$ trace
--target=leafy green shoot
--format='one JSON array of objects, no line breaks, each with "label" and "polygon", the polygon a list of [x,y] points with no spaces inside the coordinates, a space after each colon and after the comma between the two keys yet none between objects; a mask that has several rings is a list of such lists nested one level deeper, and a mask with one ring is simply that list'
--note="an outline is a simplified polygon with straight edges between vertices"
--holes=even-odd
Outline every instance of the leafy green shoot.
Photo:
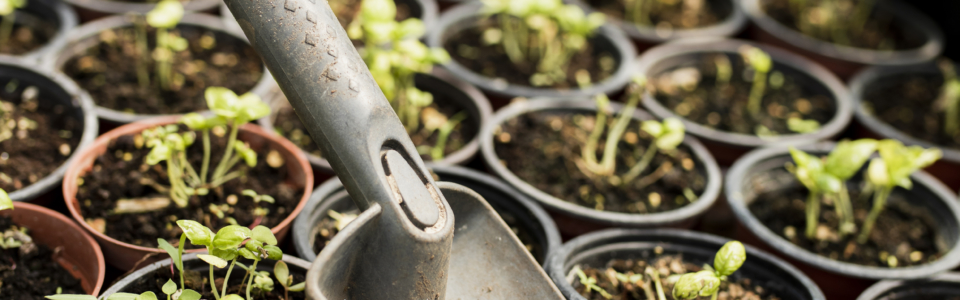
[{"label": "leafy green shoot", "polygon": [[703,296],[710,296],[713,300],[717,299],[718,292],[722,281],[724,281],[741,267],[746,260],[746,253],[743,244],[738,241],[730,241],[725,244],[722,247],[716,254],[712,270],[707,269],[697,272],[693,272],[682,275],[675,284],[672,294],[675,299],[693,299]]},{"label": "leafy green shoot", "polygon": [[944,114],[944,133],[950,136],[955,136],[960,134],[960,81],[957,77],[954,63],[948,59],[944,58],[938,61],[938,66],[941,70],[943,76],[944,82],[940,88],[939,94],[937,100],[937,104]]},{"label": "leafy green shoot", "polygon": [[180,1],[174,0],[161,0],[155,7],[155,8],[146,14],[146,23],[157,29],[156,36],[156,47],[152,54],[152,58],[157,62],[156,73],[161,88],[166,89],[172,89],[173,83],[171,79],[171,74],[172,62],[176,53],[186,50],[188,46],[187,40],[175,34],[169,33],[168,30],[177,26],[184,14],[184,9]]},{"label": "leafy green shoot", "polygon": [[744,45],[739,51],[745,62],[752,68],[754,75],[753,82],[750,93],[747,107],[752,116],[758,116],[760,113],[767,80],[767,75],[772,68],[773,64],[769,55],[761,49],[751,46]]},{"label": "leafy green shoot", "polygon": [[878,142],[877,148],[880,157],[871,160],[867,170],[867,181],[874,193],[872,208],[865,221],[857,241],[862,244],[868,241],[875,222],[884,208],[888,199],[894,188],[899,187],[906,189],[912,189],[911,174],[932,164],[942,157],[942,152],[935,148],[925,149],[919,146],[905,146],[900,141],[889,139]]},{"label": "leafy green shoot", "polygon": [[0,190],[0,210],[4,210],[8,209],[13,210],[14,208],[13,202],[11,198],[5,190],[1,189]]}]

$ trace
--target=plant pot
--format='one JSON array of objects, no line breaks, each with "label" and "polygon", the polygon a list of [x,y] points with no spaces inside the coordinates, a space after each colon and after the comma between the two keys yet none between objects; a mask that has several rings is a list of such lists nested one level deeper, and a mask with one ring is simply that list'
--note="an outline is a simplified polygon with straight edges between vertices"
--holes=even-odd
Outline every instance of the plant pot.
[{"label": "plant pot", "polygon": [[[492,113],[489,102],[485,96],[474,87],[453,77],[443,69],[435,68],[431,74],[416,74],[415,79],[415,84],[418,89],[434,94],[434,99],[446,99],[452,101],[445,106],[456,106],[467,112],[468,116],[464,122],[470,126],[460,126],[467,136],[472,136],[466,144],[458,150],[445,155],[443,159],[434,163],[440,165],[462,165],[472,161],[479,148],[478,133],[481,127],[486,124]],[[274,125],[282,111],[289,112],[292,108],[284,95],[279,90],[275,90],[275,94],[270,103],[272,110],[271,116],[258,120],[258,124],[267,131],[273,133],[277,131]],[[333,170],[327,160],[314,153],[304,151],[310,162],[314,167],[327,173],[333,174]],[[422,156],[426,162],[431,158]],[[320,151],[314,145],[315,152]]]},{"label": "plant pot", "polygon": [[[72,6],[76,10],[80,17],[81,23],[87,23],[97,19],[107,17],[113,15],[123,15],[128,13],[145,14],[154,8],[157,2],[133,0],[129,1],[95,0],[63,0]],[[215,13],[217,5],[221,4],[221,0],[190,0],[182,2],[185,12],[200,12]]]},{"label": "plant pot", "polygon": [[[715,23],[700,27],[685,29],[659,29],[653,25],[641,25],[607,14],[607,20],[618,27],[632,39],[639,53],[658,44],[682,39],[712,37],[730,37],[739,33],[747,24],[746,15],[735,0],[719,0],[717,1],[706,1],[715,14],[721,15],[720,20]],[[590,0],[571,0],[566,2],[580,6],[586,12],[603,11],[592,6]]]},{"label": "plant pot", "polygon": [[48,41],[43,45],[23,53],[3,53],[7,55],[14,55],[23,59],[35,60],[39,59],[52,49],[56,41],[66,38],[66,33],[73,28],[77,26],[77,17],[73,10],[63,2],[55,0],[37,0],[33,1],[28,1],[26,7],[17,10],[15,22],[18,24],[33,27],[37,25],[41,22],[48,22],[53,24],[49,29],[54,30]]},{"label": "plant pot", "polygon": [[[522,115],[534,112],[562,112],[596,114],[595,102],[585,101],[546,99],[516,102],[498,111],[480,133],[481,152],[485,163],[496,175],[518,190],[534,199],[546,208],[557,222],[560,232],[566,237],[572,237],[588,232],[608,227],[625,227],[644,228],[669,226],[690,228],[708,208],[713,204],[720,192],[721,180],[719,168],[710,153],[694,137],[686,136],[682,144],[691,155],[697,166],[703,166],[706,180],[705,187],[695,201],[677,209],[662,212],[643,214],[636,214],[620,212],[600,211],[563,200],[535,187],[522,179],[504,165],[494,148],[495,130],[507,122]],[[634,121],[654,120],[653,116],[637,108],[633,116]],[[621,104],[611,102],[611,110],[615,112],[621,109]],[[565,170],[552,170],[548,172],[562,172]]]},{"label": "plant pot", "polygon": [[[409,10],[409,14],[411,18],[420,19],[426,28],[432,28],[436,22],[438,11],[436,0],[399,0],[396,4],[405,5]],[[222,0],[219,6],[220,14],[228,30],[242,36],[244,35],[240,26],[233,15]]]},{"label": "plant pot", "polygon": [[952,272],[948,272],[917,280],[887,280],[881,281],[873,285],[860,295],[856,300],[880,300],[935,299],[954,299],[960,295],[960,273]]},{"label": "plant pot", "polygon": [[[15,202],[13,210],[0,210],[0,216],[12,218],[12,221],[18,225],[28,228],[31,237],[35,242],[46,246],[51,249],[62,248],[67,250],[52,258],[70,274],[81,281],[81,285],[84,291],[91,295],[98,295],[104,281],[105,271],[104,256],[99,245],[76,224],[71,220],[59,213],[43,207],[23,202]],[[56,291],[50,291],[52,295]]]},{"label": "plant pot", "polygon": [[[16,57],[0,56],[0,86],[7,86],[10,81],[18,79],[20,87],[16,89],[15,94],[22,93],[25,87],[34,86],[38,88],[39,94],[38,99],[40,106],[45,110],[49,110],[56,105],[63,105],[71,115],[81,122],[83,126],[79,143],[71,151],[71,156],[57,168],[34,183],[20,189],[7,191],[13,201],[32,201],[40,203],[49,202],[59,198],[59,192],[53,190],[59,186],[68,165],[78,151],[90,145],[97,136],[98,126],[94,105],[88,94],[84,92],[72,81],[62,74],[56,74],[40,70],[26,61]],[[6,92],[0,92],[0,98],[5,97]]]},{"label": "plant pot", "polygon": [[820,94],[831,98],[835,112],[827,122],[822,122],[819,131],[803,134],[784,134],[773,137],[762,138],[754,134],[747,134],[730,131],[721,131],[680,116],[657,100],[650,92],[645,92],[642,105],[658,118],[681,118],[685,124],[687,133],[699,138],[710,150],[721,166],[729,166],[739,157],[751,149],[773,145],[800,144],[813,141],[828,139],[841,133],[850,121],[853,113],[853,106],[847,90],[839,79],[826,69],[807,59],[780,49],[738,40],[697,40],[671,43],[652,48],[643,54],[637,62],[638,72],[647,76],[651,81],[659,75],[671,70],[687,66],[701,55],[707,53],[725,53],[729,55],[738,55],[738,49],[746,45],[757,47],[769,54],[773,62],[772,71],[780,71],[792,76],[801,84]]},{"label": "plant pot", "polygon": [[784,48],[800,54],[821,64],[842,78],[849,78],[865,65],[906,65],[924,62],[939,56],[944,46],[944,36],[935,23],[918,11],[899,1],[876,1],[876,9],[892,14],[899,26],[903,28],[905,36],[922,36],[923,43],[915,48],[891,51],[876,50],[843,46],[811,37],[782,24],[768,15],[761,5],[762,0],[741,0],[741,6],[754,25],[751,31],[754,40]]},{"label": "plant pot", "polygon": [[[879,88],[887,87],[897,76],[921,75],[942,76],[939,68],[933,62],[908,66],[870,67],[865,69],[850,80],[850,90],[855,109],[854,115],[856,122],[857,136],[885,139],[896,139],[908,145],[917,145],[927,148],[935,147],[941,149],[943,156],[939,161],[925,169],[946,184],[953,190],[960,189],[960,175],[955,170],[960,167],[960,149],[938,145],[930,141],[912,136],[904,131],[904,127],[894,126],[880,119],[874,111],[864,106],[870,106],[871,101],[866,96]],[[929,105],[929,109],[934,109],[934,105]]]},{"label": "plant pot", "polygon": [[[775,147],[756,150],[744,156],[729,170],[725,187],[725,194],[740,225],[735,236],[742,241],[765,248],[795,264],[815,281],[831,299],[853,299],[864,289],[877,280],[892,279],[913,279],[926,277],[954,268],[960,261],[960,205],[956,200],[956,196],[941,183],[925,172],[915,172],[910,178],[913,182],[913,190],[896,189],[892,195],[900,194],[918,207],[927,210],[934,220],[935,244],[941,251],[941,257],[935,262],[906,267],[890,268],[870,266],[835,260],[808,250],[789,241],[769,228],[748,208],[749,204],[757,200],[758,193],[780,191],[801,186],[795,177],[784,168],[784,163],[792,161],[787,147]],[[825,155],[835,146],[831,143],[819,143],[797,147],[813,155]],[[886,208],[890,210],[896,200],[892,198]]]},{"label": "plant pot", "polygon": [[[137,266],[142,266],[159,260],[167,256],[162,250],[125,243],[98,231],[86,222],[80,211],[80,201],[76,198],[80,176],[90,171],[97,158],[107,150],[110,142],[124,135],[136,134],[146,129],[162,125],[175,124],[180,120],[177,116],[165,116],[141,121],[122,126],[102,135],[89,147],[79,154],[77,159],[69,165],[63,183],[66,205],[74,219],[102,245],[108,263],[122,270],[130,270]],[[247,124],[241,127],[238,139],[248,143],[253,150],[263,149],[268,146],[278,151],[283,158],[289,177],[285,179],[287,183],[302,189],[304,193],[297,206],[277,225],[270,229],[282,243],[293,220],[303,208],[313,188],[313,177],[306,158],[291,142],[266,132],[254,124]],[[193,249],[186,251],[191,253],[204,251],[203,249]]]},{"label": "plant pot", "polygon": [[[480,74],[452,60],[442,66],[455,76],[479,88],[492,99],[494,108],[498,108],[508,100],[517,97],[589,97],[598,94],[613,94],[622,89],[631,79],[633,74],[630,68],[636,55],[636,50],[623,32],[612,24],[605,24],[597,30],[596,34],[590,40],[596,48],[611,53],[616,61],[617,65],[610,76],[586,88],[566,89],[541,88],[524,85],[510,84],[502,78],[491,78]],[[426,37],[427,45],[431,47],[443,48],[447,40],[467,30],[475,27],[477,22],[485,17],[482,11],[483,5],[479,2],[466,2],[441,14],[438,24],[429,30]]]},{"label": "plant pot", "polygon": [[[555,224],[545,211],[534,202],[500,180],[485,174],[459,166],[450,166],[430,165],[430,169],[439,177],[438,181],[446,181],[456,183],[471,189],[479,194],[496,210],[509,226],[514,227],[528,237],[520,240],[538,246],[531,252],[540,264],[562,243]],[[299,256],[308,261],[314,261],[317,256],[314,246],[321,221],[328,216],[328,211],[332,210],[343,213],[358,210],[348,195],[339,179],[334,178],[317,187],[302,214],[294,221],[293,232],[293,243]]]},{"label": "plant pot", "polygon": [[[165,259],[145,266],[121,278],[101,295],[105,299],[116,293],[122,292],[139,294],[146,291],[131,290],[137,286],[138,281],[147,280],[148,276],[156,272],[168,272],[172,270],[171,259]],[[186,269],[197,271],[206,278],[210,265],[196,257],[204,253],[192,253],[183,255],[183,267]],[[305,275],[310,266],[310,263],[296,257],[285,254],[282,259],[288,266],[290,274],[301,274]],[[277,261],[269,260],[262,260],[257,266],[257,271],[267,271],[271,273],[271,279],[275,279],[272,275],[274,266]],[[157,283],[155,295],[156,294],[160,297],[164,296],[159,290],[161,283]],[[236,268],[238,272],[232,274],[242,276],[242,269]],[[275,282],[274,289],[283,289],[279,284]],[[242,263],[249,263],[243,259]]]},{"label": "plant pot", "polygon": [[[76,56],[83,55],[91,48],[98,47],[101,32],[134,26],[129,16],[113,16],[85,24],[70,33],[70,37],[61,41],[43,60],[45,68],[64,72],[67,62]],[[189,14],[184,16],[178,26],[182,28],[198,28],[223,33],[244,43],[249,44],[242,33],[238,34],[226,29],[222,20],[213,16],[202,14]],[[101,106],[98,102],[97,113],[101,120],[109,129],[116,126],[155,117],[168,115],[140,114],[122,111]],[[264,65],[261,77],[249,92],[257,95],[264,99],[268,97],[272,88],[277,85]],[[249,91],[241,91],[237,90],[238,95]],[[202,2],[201,0],[194,0],[189,3]],[[103,99],[94,99],[95,103]],[[151,77],[155,76],[152,71]]]},{"label": "plant pot", "polygon": [[[718,236],[683,230],[667,229],[645,230],[617,229],[610,229],[588,234],[569,241],[562,246],[547,262],[547,273],[568,300],[586,300],[576,290],[568,277],[570,270],[576,265],[587,265],[597,268],[604,268],[612,259],[644,259],[652,257],[658,247],[666,254],[682,254],[683,261],[698,264],[713,264],[715,253],[729,240]],[[746,245],[746,261],[737,272],[730,276],[730,280],[746,278],[759,282],[764,289],[775,291],[776,295],[785,300],[814,299],[819,300],[826,299],[821,291],[808,277],[786,262],[758,249]],[[672,291],[664,291],[668,294]]]}]

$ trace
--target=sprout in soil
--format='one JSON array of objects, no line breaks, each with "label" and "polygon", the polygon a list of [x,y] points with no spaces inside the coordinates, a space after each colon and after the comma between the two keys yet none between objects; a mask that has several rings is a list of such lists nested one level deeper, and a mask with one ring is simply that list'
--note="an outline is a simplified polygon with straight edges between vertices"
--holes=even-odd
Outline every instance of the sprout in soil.
[{"label": "sprout in soil", "polygon": [[247,196],[252,198],[256,206],[253,212],[254,215],[261,216],[266,216],[269,211],[267,208],[263,208],[259,206],[260,202],[274,203],[275,201],[273,197],[268,195],[258,195],[255,191],[248,189],[242,191],[242,195]]},{"label": "sprout in soil", "polygon": [[575,266],[573,271],[576,273],[579,278],[579,282],[584,286],[587,291],[595,291],[601,294],[601,296],[607,299],[611,299],[613,297],[607,291],[597,285],[597,279],[593,277],[588,277],[582,270],[579,266]]},{"label": "sprout in soil", "polygon": [[335,226],[339,232],[344,229],[347,225],[359,216],[355,214],[344,213],[340,213],[334,210],[328,211],[328,216],[335,220],[336,222]]},{"label": "sprout in soil", "polygon": [[[161,0],[154,9],[147,13],[145,18],[146,24],[157,29],[156,36],[156,47],[150,56],[156,63],[156,74],[160,87],[165,90],[171,90],[182,84],[183,76],[176,73],[175,78],[171,78],[172,63],[177,53],[186,50],[188,46],[187,40],[173,33],[167,31],[177,26],[184,14],[183,4],[176,0]],[[137,42],[141,57],[138,67],[138,79],[142,89],[149,85],[149,76],[147,70],[148,62],[146,53],[148,52],[146,27],[138,21]]]},{"label": "sprout in soil", "polygon": [[450,55],[441,48],[429,48],[417,39],[425,30],[423,23],[417,19],[408,19],[401,22],[396,22],[396,4],[391,0],[366,0],[362,2],[360,14],[348,27],[348,32],[351,39],[362,39],[364,47],[359,50],[365,62],[370,68],[371,74],[397,114],[408,133],[412,134],[418,131],[422,121],[424,133],[429,136],[434,132],[438,132],[438,140],[435,146],[420,145],[418,149],[423,155],[430,154],[433,160],[443,159],[447,139],[454,129],[467,116],[463,111],[450,118],[429,107],[433,102],[433,94],[416,89],[414,80],[417,73],[429,73],[435,64],[450,61]]},{"label": "sprout in soil", "polygon": [[[708,268],[697,272],[688,273],[681,276],[676,283],[672,292],[675,299],[693,299],[702,296],[710,296],[712,300],[716,300],[718,296],[721,282],[725,280],[742,266],[746,259],[745,247],[738,241],[729,241],[717,252],[712,269]],[[662,296],[659,299],[664,300]]]},{"label": "sprout in soil", "polygon": [[9,41],[15,22],[16,12],[17,9],[25,7],[27,3],[26,0],[0,0],[0,45],[6,45]]},{"label": "sprout in soil", "polygon": [[2,189],[0,189],[0,210],[4,210],[9,209],[13,210],[14,208],[12,199],[11,199],[6,191]]},{"label": "sprout in soil", "polygon": [[909,177],[914,172],[932,164],[942,156],[941,150],[935,148],[925,149],[919,146],[905,146],[900,141],[887,139],[878,142],[877,147],[880,157],[871,160],[867,170],[867,176],[868,190],[874,191],[872,208],[864,223],[857,241],[862,244],[868,241],[872,229],[879,215],[883,210],[887,200],[894,188],[899,186],[905,189],[912,189],[912,182]]},{"label": "sprout in soil", "polygon": [[940,89],[936,104],[939,109],[943,111],[944,115],[944,132],[950,136],[954,136],[960,133],[960,81],[957,77],[954,64],[951,60],[945,58],[938,61],[938,66],[941,70],[944,82]]},{"label": "sprout in soil", "polygon": [[586,47],[587,41],[605,21],[604,14],[597,12],[585,14],[581,8],[572,4],[565,5],[559,0],[483,0],[483,13],[492,16],[496,15],[499,23],[497,27],[487,29],[483,34],[483,42],[488,45],[500,45],[514,65],[521,66],[529,64],[535,65],[535,73],[529,78],[532,86],[549,86],[566,81],[568,71],[574,71],[581,86],[588,85],[592,82],[586,70],[568,70],[571,58]]},{"label": "sprout in soil", "polygon": [[744,60],[752,69],[754,75],[747,108],[750,114],[756,118],[760,113],[763,96],[764,96],[768,73],[772,67],[772,61],[769,55],[760,49],[755,47],[744,45],[739,51]]},{"label": "sprout in soil", "polygon": [[854,214],[847,187],[846,181],[856,174],[877,148],[878,142],[872,139],[862,139],[853,141],[844,140],[837,144],[825,159],[814,156],[792,147],[790,151],[794,164],[787,163],[786,167],[809,191],[808,198],[806,202],[806,237],[810,239],[814,238],[818,224],[820,213],[820,202],[826,200],[833,203],[837,215],[840,219],[840,227],[838,231],[841,237],[849,233],[855,233],[857,229],[854,219]]},{"label": "sprout in soil", "polygon": [[806,120],[798,117],[790,117],[787,121],[788,129],[794,132],[801,133],[810,133],[815,132],[819,130],[821,125],[818,121],[811,119]]},{"label": "sprout in soil", "polygon": [[[795,0],[790,0],[790,10],[796,23],[794,24],[798,30],[809,36],[846,46],[851,46],[851,36],[862,35],[864,28],[868,27],[867,23],[876,5],[876,0]],[[880,42],[880,48],[892,48],[891,40],[885,39]]]},{"label": "sprout in soil", "polygon": [[[13,112],[17,109],[30,112],[36,112],[39,106],[38,96],[39,92],[38,88],[31,86],[24,89],[21,95],[21,102],[18,106],[12,102],[4,101],[0,98],[0,142],[13,138],[22,140],[29,138],[29,131],[36,129],[39,124],[35,121],[22,116],[16,119]],[[9,91],[15,90],[18,84],[12,81],[7,87]],[[67,150],[69,150],[69,145],[67,145]]]}]

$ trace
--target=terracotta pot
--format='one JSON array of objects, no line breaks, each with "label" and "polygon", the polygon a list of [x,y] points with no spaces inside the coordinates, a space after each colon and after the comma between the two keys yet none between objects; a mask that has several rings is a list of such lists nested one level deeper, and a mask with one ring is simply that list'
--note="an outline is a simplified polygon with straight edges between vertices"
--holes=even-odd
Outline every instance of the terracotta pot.
[{"label": "terracotta pot", "polygon": [[13,210],[0,210],[0,216],[11,217],[15,224],[29,228],[31,237],[36,242],[52,249],[62,247],[70,251],[60,251],[54,258],[63,268],[80,281],[84,291],[91,295],[98,295],[104,281],[105,271],[104,256],[99,245],[74,222],[58,212],[39,206],[22,202],[15,202]]},{"label": "terracotta pot", "polygon": [[[76,198],[78,187],[78,178],[91,169],[98,156],[105,152],[110,142],[121,136],[139,133],[145,129],[158,126],[177,123],[179,116],[164,116],[140,121],[119,127],[102,135],[89,147],[80,153],[68,167],[63,184],[65,202],[73,218],[102,245],[108,263],[122,270],[130,270],[136,267],[152,263],[168,256],[161,250],[124,243],[95,230],[85,222],[79,210],[80,203]],[[289,174],[288,182],[303,189],[303,195],[297,207],[279,224],[271,230],[281,242],[284,239],[292,222],[303,208],[313,189],[313,175],[306,157],[297,147],[287,140],[273,134],[269,134],[256,125],[248,124],[241,127],[238,139],[249,143],[254,150],[261,149],[269,144],[283,155]],[[193,249],[186,252],[201,252],[205,249]]]}]

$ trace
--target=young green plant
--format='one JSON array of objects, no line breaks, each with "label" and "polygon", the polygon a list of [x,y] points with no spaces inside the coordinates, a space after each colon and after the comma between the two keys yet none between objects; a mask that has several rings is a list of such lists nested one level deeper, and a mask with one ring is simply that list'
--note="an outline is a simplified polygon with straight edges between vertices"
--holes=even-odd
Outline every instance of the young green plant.
[{"label": "young green plant", "polygon": [[16,10],[25,7],[27,3],[26,0],[0,0],[0,45],[5,45],[9,43],[9,40],[12,33],[16,17]]},{"label": "young green plant", "polygon": [[186,50],[188,44],[187,40],[167,31],[177,26],[184,14],[184,9],[180,1],[174,0],[163,0],[156,4],[154,9],[147,13],[146,18],[147,24],[157,29],[156,36],[156,47],[152,53],[152,57],[156,62],[156,73],[161,89],[172,89],[171,71],[173,59],[175,58],[175,53]]},{"label": "young green plant", "polygon": [[938,62],[938,67],[940,68],[944,81],[940,88],[937,102],[937,106],[944,112],[944,133],[950,136],[955,136],[960,134],[960,81],[957,77],[954,63],[948,59],[943,59]]},{"label": "young green plant", "polygon": [[[703,297],[710,296],[712,300],[717,300],[721,283],[734,273],[742,266],[746,259],[746,253],[743,244],[738,241],[730,241],[723,245],[721,249],[716,253],[712,270],[708,269],[682,275],[675,284],[672,294],[675,299],[693,299],[703,296]],[[662,296],[660,300],[665,300]]]},{"label": "young green plant", "polygon": [[587,276],[579,266],[575,266],[573,271],[576,273],[579,278],[579,282],[584,286],[587,291],[593,291],[597,292],[606,299],[612,299],[612,295],[604,289],[598,286],[596,278]]},{"label": "young green plant", "polygon": [[12,199],[10,197],[6,191],[2,189],[0,189],[0,210],[4,210],[9,209],[13,210],[14,208]]},{"label": "young green plant", "polygon": [[905,146],[900,141],[889,139],[880,141],[877,146],[880,158],[871,159],[867,172],[867,181],[870,186],[869,190],[874,190],[872,208],[865,221],[857,241],[861,244],[866,243],[877,219],[883,210],[892,191],[898,186],[908,190],[912,188],[911,174],[934,163],[942,156],[942,152],[935,148],[925,149],[919,146]]},{"label": "young green plant", "polygon": [[606,127],[610,100],[606,95],[600,94],[595,97],[597,111],[594,126],[585,144],[581,149],[581,169],[588,175],[607,177],[614,175],[616,164],[617,146],[633,117],[633,114],[646,86],[646,77],[635,77],[628,88],[628,99],[626,104],[622,109],[614,124],[607,133],[602,159],[598,162],[596,153],[597,147]]},{"label": "young green plant", "polygon": [[750,46],[743,46],[739,51],[744,60],[753,70],[754,76],[747,107],[749,113],[755,117],[760,114],[762,104],[762,100],[764,96],[767,79],[767,75],[772,68],[772,61],[769,55],[762,50],[758,48]]}]

